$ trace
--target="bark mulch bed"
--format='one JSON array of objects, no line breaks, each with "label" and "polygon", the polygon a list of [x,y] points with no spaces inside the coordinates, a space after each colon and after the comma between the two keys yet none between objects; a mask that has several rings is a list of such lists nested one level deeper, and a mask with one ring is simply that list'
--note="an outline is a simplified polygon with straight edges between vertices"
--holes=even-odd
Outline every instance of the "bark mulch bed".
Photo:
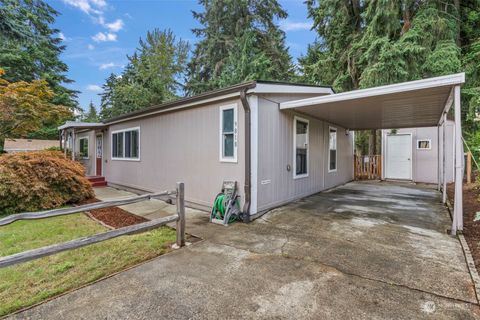
[{"label": "bark mulch bed", "polygon": [[[480,211],[480,186],[475,183],[468,185],[464,182],[463,189],[463,196],[464,226],[463,235],[464,235],[472,254],[477,270],[480,271],[480,221],[474,221],[476,213]],[[453,206],[454,198],[454,184],[452,183],[447,186],[447,191],[448,197]]]},{"label": "bark mulch bed", "polygon": [[[86,215],[96,220],[100,223],[108,227],[115,229],[145,222],[150,220],[145,218],[128,212],[118,207],[110,207],[106,208],[90,210]],[[195,243],[202,240],[202,239],[193,235],[186,234],[186,241],[190,243]],[[93,198],[85,201],[81,203],[82,205],[92,203],[99,202],[100,200]]]},{"label": "bark mulch bed", "polygon": [[[90,216],[106,225],[116,229],[119,228],[136,224],[142,223],[148,221],[148,220],[140,216],[135,215],[128,212],[118,207],[110,207],[108,208],[95,209],[89,211]],[[98,199],[93,198],[81,203],[86,204],[90,203],[99,202]]]}]

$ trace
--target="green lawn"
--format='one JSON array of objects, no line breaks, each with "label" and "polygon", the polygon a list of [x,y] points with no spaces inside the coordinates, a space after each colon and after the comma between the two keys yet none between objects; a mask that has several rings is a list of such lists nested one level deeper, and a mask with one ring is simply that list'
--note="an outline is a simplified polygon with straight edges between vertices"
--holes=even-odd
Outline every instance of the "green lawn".
[{"label": "green lawn", "polygon": [[[149,232],[117,238],[78,249],[57,254],[6,268],[0,268],[0,316],[7,314],[19,309],[39,302],[43,300],[88,283],[164,253],[169,250],[170,244],[175,241],[175,231],[167,226]],[[71,215],[32,221],[18,221],[6,226],[0,226],[0,256],[6,256],[23,251],[69,240],[106,231],[107,229],[82,214]]]}]

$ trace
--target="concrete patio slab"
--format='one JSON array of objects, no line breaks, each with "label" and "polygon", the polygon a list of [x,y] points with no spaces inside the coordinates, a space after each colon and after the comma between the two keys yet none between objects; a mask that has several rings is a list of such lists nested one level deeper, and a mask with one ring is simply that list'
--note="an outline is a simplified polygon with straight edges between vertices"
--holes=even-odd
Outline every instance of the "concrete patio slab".
[{"label": "concrete patio slab", "polygon": [[187,215],[187,232],[203,237],[204,241],[179,250],[16,315],[11,318],[28,319],[270,319],[469,319],[480,319],[480,311],[474,289],[458,239],[445,233],[450,223],[447,210],[440,204],[439,193],[430,187],[393,183],[350,183],[344,186],[300,200],[274,210],[249,225],[239,223],[226,227],[208,223],[208,214],[198,211]]},{"label": "concrete patio slab", "polygon": [[[150,220],[163,217],[177,213],[176,212],[176,206],[167,203],[161,200],[151,199],[151,200],[139,202],[122,206],[120,208],[137,215],[142,216]],[[137,194],[131,192],[110,187],[103,187],[101,188],[95,188],[95,195],[97,199],[104,201],[137,196]],[[201,211],[189,208],[186,208],[186,213],[191,215],[198,214],[204,215],[205,213]]]}]

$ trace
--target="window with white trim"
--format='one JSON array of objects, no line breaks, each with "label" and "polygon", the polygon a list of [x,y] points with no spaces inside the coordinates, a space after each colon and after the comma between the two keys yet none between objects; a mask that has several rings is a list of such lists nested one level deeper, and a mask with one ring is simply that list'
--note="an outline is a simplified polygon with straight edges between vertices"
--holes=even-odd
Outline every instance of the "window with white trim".
[{"label": "window with white trim", "polygon": [[220,107],[220,161],[225,162],[236,162],[237,160],[237,118],[237,104],[232,105]]},{"label": "window with white trim", "polygon": [[111,146],[112,154],[112,159],[121,160],[121,159],[128,160],[139,160],[140,146],[140,128],[130,128],[126,129],[112,132]]},{"label": "window with white trim", "polygon": [[295,154],[294,161],[294,177],[297,178],[304,177],[308,176],[308,166],[309,132],[309,121],[298,117],[294,117],[294,149]]},{"label": "window with white trim", "polygon": [[333,172],[337,170],[337,129],[332,127],[329,127],[329,162],[328,160],[329,166],[329,172]]},{"label": "window with white trim", "polygon": [[422,150],[430,150],[431,148],[431,139],[420,139],[418,140],[417,141],[417,149]]},{"label": "window with white trim", "polygon": [[83,159],[88,159],[89,157],[89,141],[88,137],[82,137],[80,138],[79,139],[79,149],[80,157]]}]

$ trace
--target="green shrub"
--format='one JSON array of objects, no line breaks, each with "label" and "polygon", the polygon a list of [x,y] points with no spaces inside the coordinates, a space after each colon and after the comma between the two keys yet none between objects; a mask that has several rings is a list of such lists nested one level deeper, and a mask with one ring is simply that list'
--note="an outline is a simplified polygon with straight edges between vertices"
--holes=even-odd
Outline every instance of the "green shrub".
[{"label": "green shrub", "polygon": [[33,211],[50,209],[73,203],[77,203],[94,196],[93,190],[85,175],[84,167],[80,163],[68,159],[59,151],[38,151],[36,152],[24,152],[0,156],[0,215],[4,215],[26,211]]}]

